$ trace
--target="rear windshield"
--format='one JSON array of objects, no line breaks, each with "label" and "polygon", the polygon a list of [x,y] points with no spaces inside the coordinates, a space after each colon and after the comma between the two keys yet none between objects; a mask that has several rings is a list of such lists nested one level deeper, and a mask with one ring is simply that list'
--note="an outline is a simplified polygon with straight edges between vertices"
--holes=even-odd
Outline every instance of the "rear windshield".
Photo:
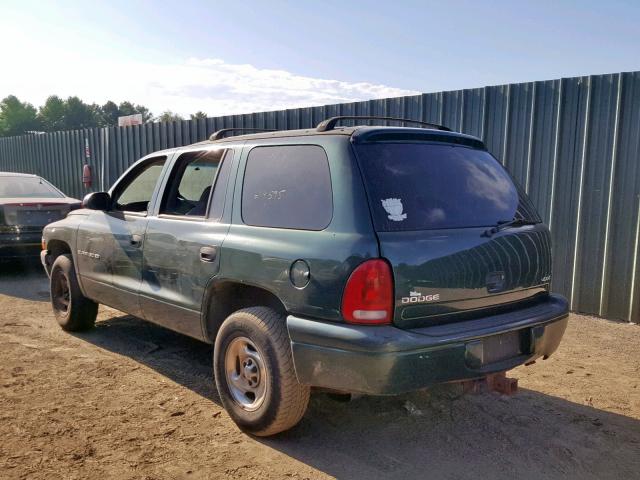
[{"label": "rear windshield", "polygon": [[487,151],[446,144],[408,143],[373,143],[356,145],[357,153],[366,179],[375,226],[378,231],[418,230],[492,226],[502,221],[510,221],[515,217],[535,221],[541,221],[526,196],[518,189],[505,169]]},{"label": "rear windshield", "polygon": [[50,198],[61,198],[65,196],[41,178],[34,177],[5,176],[0,178],[0,198],[27,198],[31,197]]}]

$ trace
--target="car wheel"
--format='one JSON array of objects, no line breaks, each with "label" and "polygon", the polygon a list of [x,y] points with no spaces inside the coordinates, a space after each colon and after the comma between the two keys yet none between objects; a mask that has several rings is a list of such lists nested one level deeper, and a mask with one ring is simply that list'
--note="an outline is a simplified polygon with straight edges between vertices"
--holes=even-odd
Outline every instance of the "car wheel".
[{"label": "car wheel", "polygon": [[94,326],[98,308],[98,304],[84,296],[79,287],[72,260],[71,255],[60,255],[55,260],[52,267],[50,281],[50,292],[53,311],[57,321],[64,331],[81,331],[90,329]]},{"label": "car wheel", "polygon": [[310,388],[298,383],[294,369],[289,338],[286,328],[284,317],[273,310],[265,307],[252,307],[236,311],[224,321],[216,337],[213,359],[216,385],[224,407],[238,426],[246,432],[259,436],[269,436],[286,430],[296,425],[304,415],[309,401]]}]

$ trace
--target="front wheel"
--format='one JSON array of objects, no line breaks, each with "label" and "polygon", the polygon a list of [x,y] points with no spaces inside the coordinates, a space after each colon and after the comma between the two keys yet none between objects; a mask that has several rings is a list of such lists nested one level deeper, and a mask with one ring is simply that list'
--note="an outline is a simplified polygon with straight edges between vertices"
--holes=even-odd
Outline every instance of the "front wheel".
[{"label": "front wheel", "polygon": [[66,331],[84,331],[93,327],[97,316],[98,304],[83,295],[78,283],[71,255],[59,255],[54,262],[51,270],[50,285],[51,300],[54,314],[59,325]]},{"label": "front wheel", "polygon": [[284,317],[273,310],[265,307],[252,307],[237,311],[228,317],[221,327],[216,338],[214,353],[214,371],[217,388],[224,407],[238,426],[249,433],[259,436],[273,435],[293,427],[302,419],[309,401],[310,387],[299,384],[295,374],[289,339]]}]

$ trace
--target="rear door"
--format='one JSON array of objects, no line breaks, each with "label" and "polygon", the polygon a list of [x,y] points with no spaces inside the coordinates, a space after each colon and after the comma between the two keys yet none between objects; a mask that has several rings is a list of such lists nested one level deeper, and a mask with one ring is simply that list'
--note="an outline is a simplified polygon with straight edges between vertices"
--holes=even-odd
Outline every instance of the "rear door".
[{"label": "rear door", "polygon": [[143,272],[140,301],[146,319],[197,338],[203,338],[200,316],[205,290],[209,282],[219,271],[220,259],[220,248],[229,228],[230,204],[226,204],[227,192],[230,176],[234,167],[234,150],[218,148],[206,150],[192,150],[183,152],[177,156],[164,183],[163,192],[159,199],[157,211],[149,218],[145,236]]},{"label": "rear door", "polygon": [[[534,298],[548,290],[551,268],[549,233],[523,192],[515,185],[507,172],[488,152],[471,141],[467,144],[423,141],[398,140],[362,142],[355,147],[365,177],[374,223],[380,243],[381,255],[391,263],[394,274],[396,299],[394,322],[399,326],[409,328],[459,320],[481,314],[488,309],[503,308]],[[496,232],[492,227],[515,219],[532,225],[512,226]]]}]

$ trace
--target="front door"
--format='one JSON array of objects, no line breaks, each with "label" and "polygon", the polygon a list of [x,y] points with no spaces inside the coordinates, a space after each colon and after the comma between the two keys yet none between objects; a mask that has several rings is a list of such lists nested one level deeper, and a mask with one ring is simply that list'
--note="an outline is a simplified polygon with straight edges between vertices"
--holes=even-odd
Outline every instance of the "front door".
[{"label": "front door", "polygon": [[118,181],[111,192],[112,200],[111,208],[107,212],[94,211],[80,226],[77,238],[78,268],[83,286],[87,295],[107,305],[137,316],[142,314],[138,298],[138,291],[142,276],[142,250],[147,222],[147,216],[166,161],[166,156],[146,159],[135,166]]},{"label": "front door", "polygon": [[174,161],[166,180],[162,195],[155,213],[149,216],[144,245],[143,279],[140,288],[140,301],[144,316],[148,320],[197,338],[203,338],[200,314],[207,284],[218,273],[220,262],[220,248],[229,228],[229,203],[225,213],[225,200],[233,163],[233,150],[214,149],[208,150],[185,151]]}]

